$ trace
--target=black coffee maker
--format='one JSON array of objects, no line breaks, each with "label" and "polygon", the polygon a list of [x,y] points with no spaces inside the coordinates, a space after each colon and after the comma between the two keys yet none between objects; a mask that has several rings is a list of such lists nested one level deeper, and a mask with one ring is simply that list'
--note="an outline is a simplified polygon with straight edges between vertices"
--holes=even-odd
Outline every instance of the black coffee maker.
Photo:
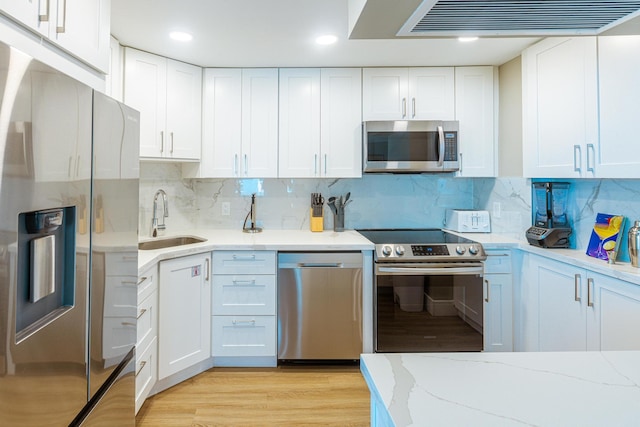
[{"label": "black coffee maker", "polygon": [[570,184],[566,182],[532,182],[533,192],[533,226],[526,231],[526,237],[528,242],[532,245],[547,248],[569,248],[569,237],[572,231],[569,225],[567,210],[569,186]]}]

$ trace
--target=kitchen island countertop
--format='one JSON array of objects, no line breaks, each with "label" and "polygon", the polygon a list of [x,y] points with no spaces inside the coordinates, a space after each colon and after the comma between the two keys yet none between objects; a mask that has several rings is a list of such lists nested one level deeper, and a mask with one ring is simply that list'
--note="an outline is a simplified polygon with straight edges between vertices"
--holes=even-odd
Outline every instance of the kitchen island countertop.
[{"label": "kitchen island countertop", "polygon": [[640,351],[621,352],[461,353],[361,354],[361,369],[371,393],[372,403],[372,426],[531,426],[637,426],[640,415]]}]

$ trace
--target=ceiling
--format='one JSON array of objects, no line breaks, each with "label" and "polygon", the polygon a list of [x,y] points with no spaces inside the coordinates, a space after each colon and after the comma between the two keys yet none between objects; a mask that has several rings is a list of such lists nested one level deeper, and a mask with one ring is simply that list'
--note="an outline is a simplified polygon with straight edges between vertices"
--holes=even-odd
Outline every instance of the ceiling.
[{"label": "ceiling", "polygon": [[[500,65],[519,55],[522,50],[537,41],[539,37],[484,37],[473,43],[461,43],[455,38],[397,37],[396,33],[421,4],[420,0],[138,0],[112,0],[111,32],[122,44],[204,67],[310,67],[351,66],[425,66]],[[170,40],[167,33],[174,30],[190,32],[194,38],[187,43]],[[338,43],[327,46],[317,45],[314,40],[317,36],[330,33],[338,35]]]}]

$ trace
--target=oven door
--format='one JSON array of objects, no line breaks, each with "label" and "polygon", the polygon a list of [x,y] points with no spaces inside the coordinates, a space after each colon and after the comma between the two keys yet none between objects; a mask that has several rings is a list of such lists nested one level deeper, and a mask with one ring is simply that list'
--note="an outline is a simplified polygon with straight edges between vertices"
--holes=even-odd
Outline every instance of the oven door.
[{"label": "oven door", "polygon": [[418,264],[406,263],[404,264],[375,264],[374,323],[374,343],[376,352],[438,352],[483,351],[483,263],[422,263]]}]

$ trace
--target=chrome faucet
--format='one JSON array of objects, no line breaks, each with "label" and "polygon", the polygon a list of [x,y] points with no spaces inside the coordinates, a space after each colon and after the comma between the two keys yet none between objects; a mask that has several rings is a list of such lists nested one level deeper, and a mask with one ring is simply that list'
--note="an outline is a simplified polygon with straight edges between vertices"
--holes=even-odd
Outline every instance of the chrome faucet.
[{"label": "chrome faucet", "polygon": [[[152,234],[152,237],[157,237],[158,233],[158,230],[166,230],[165,218],[169,217],[168,210],[168,202],[167,195],[165,191],[160,188],[155,194],[153,204]],[[162,223],[158,225],[158,212],[157,214],[158,206],[158,200],[159,196],[162,196],[163,208],[163,212]]]}]

